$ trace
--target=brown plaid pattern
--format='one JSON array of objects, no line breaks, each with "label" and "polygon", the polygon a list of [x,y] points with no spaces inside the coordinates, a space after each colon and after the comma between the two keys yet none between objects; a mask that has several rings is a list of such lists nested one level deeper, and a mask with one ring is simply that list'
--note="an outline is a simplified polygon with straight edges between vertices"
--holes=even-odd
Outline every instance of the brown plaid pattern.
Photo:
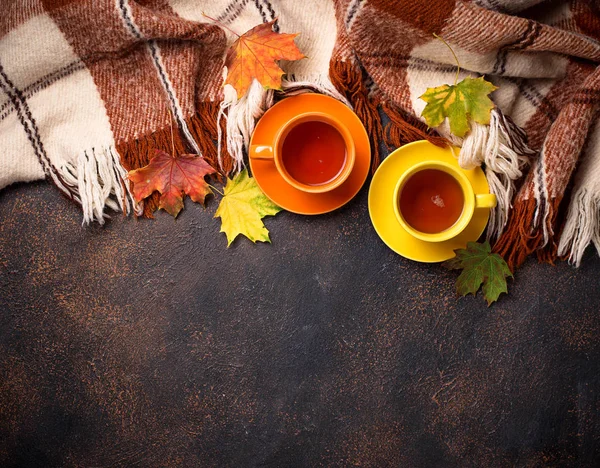
[{"label": "brown plaid pattern", "polygon": [[[290,63],[290,80],[298,79],[306,88],[330,93],[350,102],[370,133],[375,152],[381,139],[393,146],[422,137],[440,143],[417,119],[425,104],[417,98],[429,87],[453,82],[457,64],[444,44],[433,37],[433,33],[445,38],[459,58],[463,76],[484,76],[501,88],[493,94],[501,127],[508,135],[506,145],[518,159],[517,170],[510,174],[480,153],[478,163],[486,163],[489,177],[497,177],[508,187],[519,186],[511,214],[496,247],[515,266],[536,249],[545,260],[555,257],[567,211],[573,214],[577,207],[562,199],[582,152],[588,168],[596,160],[587,148],[594,131],[600,92],[596,68],[600,59],[600,14],[595,3],[579,0],[561,3],[536,0],[410,0],[330,0],[332,18],[328,18],[324,7],[315,15],[311,9],[274,0],[13,0],[0,6],[0,135],[0,151],[11,155],[1,160],[0,187],[18,180],[33,180],[44,175],[83,207],[85,219],[102,221],[105,207],[141,210],[130,198],[125,170],[146,165],[157,148],[203,154],[211,164],[217,164],[216,138],[236,126],[216,121],[222,93],[223,56],[232,36],[200,14],[206,10],[222,25],[243,32],[250,25],[278,18],[275,28],[305,28],[305,48],[316,47],[309,56],[330,57],[325,68],[318,60],[311,62],[316,69]],[[247,109],[248,118],[236,103],[239,119],[254,119],[266,109]],[[390,115],[391,123],[384,129],[379,113],[380,106]],[[532,156],[514,122],[523,129],[536,156]],[[82,167],[99,170],[96,182]],[[258,100],[265,106],[274,101],[269,93]],[[577,232],[568,214],[569,236]],[[332,51],[324,39],[330,35],[334,38]],[[231,166],[223,146],[225,171]],[[577,176],[582,184],[591,184],[589,177]],[[173,142],[168,136],[172,124],[176,130]],[[531,168],[527,174],[524,162],[529,160]],[[438,131],[451,138],[443,126]],[[153,201],[145,204],[149,214]]]}]

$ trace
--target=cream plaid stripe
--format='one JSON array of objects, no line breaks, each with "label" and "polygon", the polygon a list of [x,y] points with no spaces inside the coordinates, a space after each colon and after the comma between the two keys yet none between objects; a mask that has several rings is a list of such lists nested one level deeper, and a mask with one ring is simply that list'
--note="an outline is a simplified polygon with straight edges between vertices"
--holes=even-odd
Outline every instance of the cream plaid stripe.
[{"label": "cream plaid stripe", "polygon": [[[82,201],[75,175],[79,160],[89,147],[80,135],[89,136],[99,148],[110,147],[113,142],[110,125],[92,79],[87,70],[79,66],[80,62],[60,31],[49,16],[42,14],[29,19],[5,35],[0,41],[0,63],[2,67],[2,89],[9,99],[3,103],[2,130],[16,136],[13,140],[2,139],[3,144],[9,144],[11,149],[6,152],[13,158],[6,158],[7,168],[0,177],[0,188],[14,181],[11,170],[21,173],[30,181],[47,175],[68,195],[78,201]],[[90,219],[103,212],[103,204],[95,210],[88,205],[84,206],[84,216]],[[68,126],[68,134],[62,124],[66,115],[74,117]],[[39,76],[49,77],[40,82]],[[55,83],[52,87],[45,85],[49,82]],[[10,110],[15,112],[9,120]],[[51,80],[58,75],[60,79]]]}]

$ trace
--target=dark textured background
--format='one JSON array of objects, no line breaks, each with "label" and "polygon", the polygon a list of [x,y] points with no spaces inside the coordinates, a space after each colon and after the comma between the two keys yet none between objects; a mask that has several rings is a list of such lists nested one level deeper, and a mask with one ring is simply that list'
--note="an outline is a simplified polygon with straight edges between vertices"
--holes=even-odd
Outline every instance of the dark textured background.
[{"label": "dark textured background", "polygon": [[481,296],[457,299],[453,291],[456,274],[434,265],[417,264],[395,255],[380,240],[369,223],[366,187],[348,206],[327,216],[305,217],[284,213],[267,220],[274,244],[254,244],[239,238],[229,250],[213,215],[217,203],[211,199],[206,210],[189,202],[177,221],[160,212],[155,221],[116,218],[105,227],[81,227],[81,213],[47,184],[11,186],[0,194],[0,467],[215,466],[393,466],[414,467],[597,466],[600,462],[600,343],[600,260],[589,250],[580,271],[563,264],[553,267],[530,261],[517,273],[510,294],[488,309]]}]

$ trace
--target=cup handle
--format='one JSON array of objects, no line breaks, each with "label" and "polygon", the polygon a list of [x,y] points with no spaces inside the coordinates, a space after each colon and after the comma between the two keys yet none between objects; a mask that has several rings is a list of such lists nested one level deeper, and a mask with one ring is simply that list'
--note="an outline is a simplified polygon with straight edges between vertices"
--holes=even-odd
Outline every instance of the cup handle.
[{"label": "cup handle", "polygon": [[496,195],[492,194],[476,194],[475,199],[475,208],[494,208],[497,204],[497,200]]},{"label": "cup handle", "polygon": [[250,149],[250,157],[253,159],[270,160],[274,160],[274,152],[272,146],[264,145],[252,145]]}]

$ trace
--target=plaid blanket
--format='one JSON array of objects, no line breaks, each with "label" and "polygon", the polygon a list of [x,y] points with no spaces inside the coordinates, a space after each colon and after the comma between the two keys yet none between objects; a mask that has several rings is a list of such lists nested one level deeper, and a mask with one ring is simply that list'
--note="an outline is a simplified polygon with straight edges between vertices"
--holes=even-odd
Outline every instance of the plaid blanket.
[{"label": "plaid blanket", "polygon": [[[146,165],[157,149],[199,153],[225,173],[241,169],[255,122],[277,100],[307,90],[326,93],[352,106],[369,131],[376,167],[380,141],[392,147],[424,137],[440,145],[449,140],[461,147],[459,162],[466,168],[483,165],[499,204],[491,219],[487,235],[514,268],[533,252],[546,261],[566,255],[577,265],[591,241],[600,249],[600,128],[596,120],[600,95],[600,11],[594,2],[523,0],[304,0],[300,2],[278,0],[7,0],[0,7],[0,186],[46,178],[82,207],[85,222],[103,222],[106,208],[151,216],[156,199],[139,206],[132,198],[126,171]],[[275,30],[301,33],[296,42],[308,59],[282,64],[287,74],[281,91],[265,90],[255,82],[247,95],[238,100],[235,91],[223,86],[225,49],[236,38],[224,27],[242,33],[259,23],[276,19]],[[500,88],[492,96],[496,104],[489,127],[473,123],[465,139],[456,139],[445,124],[433,132],[418,119],[425,104],[419,97],[427,88],[453,82],[457,67],[451,52],[433,33],[443,37],[459,58],[462,76],[484,76]],[[384,127],[380,111],[387,113],[390,122]],[[171,125],[180,130],[171,138]]]}]

